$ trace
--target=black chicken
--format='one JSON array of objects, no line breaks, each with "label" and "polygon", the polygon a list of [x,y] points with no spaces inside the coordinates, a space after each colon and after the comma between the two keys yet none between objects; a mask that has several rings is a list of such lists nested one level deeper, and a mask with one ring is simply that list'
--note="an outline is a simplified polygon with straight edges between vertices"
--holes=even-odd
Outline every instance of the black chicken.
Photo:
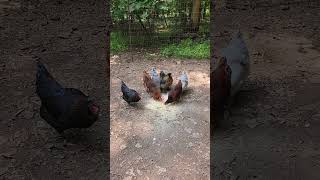
[{"label": "black chicken", "polygon": [[91,126],[97,119],[99,114],[99,107],[91,98],[87,96],[78,89],[70,88],[63,88],[51,75],[47,70],[45,66],[39,61],[37,63],[36,86],[36,92],[41,100],[40,116],[49,124],[53,127],[60,133],[67,129],[74,128],[87,128]]},{"label": "black chicken", "polygon": [[140,101],[141,98],[139,94],[135,90],[128,88],[128,87],[121,79],[121,90],[123,94],[122,98],[129,104]]}]

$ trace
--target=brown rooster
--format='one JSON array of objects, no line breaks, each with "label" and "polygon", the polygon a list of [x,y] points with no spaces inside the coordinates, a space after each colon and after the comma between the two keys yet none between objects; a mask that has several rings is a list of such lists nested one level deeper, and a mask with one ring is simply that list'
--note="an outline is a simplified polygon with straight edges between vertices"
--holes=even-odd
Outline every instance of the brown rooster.
[{"label": "brown rooster", "polygon": [[161,101],[162,100],[161,96],[161,92],[160,89],[154,82],[150,76],[146,71],[143,71],[143,83],[146,90],[153,98],[153,99]]},{"label": "brown rooster", "polygon": [[212,81],[212,85],[211,90],[213,93],[213,98],[211,102],[214,104],[210,105],[213,107],[213,121],[210,122],[212,122],[214,126],[219,126],[219,122],[224,119],[224,115],[225,107],[230,96],[231,92],[231,73],[232,73],[230,68],[225,57],[223,57],[219,59],[219,60],[217,68],[213,71],[211,75]]},{"label": "brown rooster", "polygon": [[170,90],[170,88],[173,82],[172,74],[170,73],[165,73],[162,71],[160,71],[160,88],[161,92],[168,92],[166,91]]},{"label": "brown rooster", "polygon": [[177,84],[175,86],[168,94],[168,98],[166,102],[164,103],[166,104],[178,101],[179,100],[182,93],[182,83],[180,79]]}]

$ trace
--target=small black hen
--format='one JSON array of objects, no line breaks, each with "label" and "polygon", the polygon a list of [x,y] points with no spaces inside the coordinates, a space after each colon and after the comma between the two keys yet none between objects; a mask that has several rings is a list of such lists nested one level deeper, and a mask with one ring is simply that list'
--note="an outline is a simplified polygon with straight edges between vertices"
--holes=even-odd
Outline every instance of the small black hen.
[{"label": "small black hen", "polygon": [[51,75],[46,68],[42,63],[38,61],[37,63],[36,86],[36,92],[41,100],[40,116],[50,125],[56,129],[60,133],[67,129],[74,128],[87,128],[91,126],[97,119],[99,114],[99,106],[91,99],[79,90],[72,88],[63,88]]},{"label": "small black hen", "polygon": [[137,91],[134,90],[129,88],[128,87],[122,80],[121,82],[121,90],[123,94],[122,98],[129,104],[140,101],[141,97],[140,96],[137,92]]}]

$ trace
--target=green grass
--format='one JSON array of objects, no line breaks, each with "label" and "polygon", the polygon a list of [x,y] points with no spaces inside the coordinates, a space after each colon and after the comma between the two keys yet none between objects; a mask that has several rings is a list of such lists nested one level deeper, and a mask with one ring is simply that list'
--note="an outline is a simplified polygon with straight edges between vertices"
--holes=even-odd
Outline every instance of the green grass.
[{"label": "green grass", "polygon": [[128,42],[127,38],[120,33],[122,32],[111,32],[110,44],[110,48],[112,53],[115,53],[127,50],[128,48]]},{"label": "green grass", "polygon": [[210,51],[209,46],[210,48],[209,41],[210,40],[200,41],[193,41],[190,39],[187,39],[183,40],[179,43],[166,45],[160,48],[160,54],[165,56],[181,58],[185,58],[204,59],[208,59],[210,55]]}]

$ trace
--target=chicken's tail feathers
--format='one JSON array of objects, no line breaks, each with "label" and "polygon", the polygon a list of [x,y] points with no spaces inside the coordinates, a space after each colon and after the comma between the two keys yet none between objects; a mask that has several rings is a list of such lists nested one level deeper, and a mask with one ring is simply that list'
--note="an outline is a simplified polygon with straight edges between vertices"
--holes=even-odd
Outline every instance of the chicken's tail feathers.
[{"label": "chicken's tail feathers", "polygon": [[50,74],[44,64],[38,59],[36,61],[37,65],[37,69],[36,72],[37,70],[36,76],[38,80],[40,77],[47,77],[52,78]]},{"label": "chicken's tail feathers", "polygon": [[38,59],[36,61],[37,65],[37,69],[38,71],[43,70],[47,71],[47,70],[43,63]]},{"label": "chicken's tail feathers", "polygon": [[129,89],[128,88],[124,81],[119,78],[121,83],[121,90],[124,91],[125,89]]}]

